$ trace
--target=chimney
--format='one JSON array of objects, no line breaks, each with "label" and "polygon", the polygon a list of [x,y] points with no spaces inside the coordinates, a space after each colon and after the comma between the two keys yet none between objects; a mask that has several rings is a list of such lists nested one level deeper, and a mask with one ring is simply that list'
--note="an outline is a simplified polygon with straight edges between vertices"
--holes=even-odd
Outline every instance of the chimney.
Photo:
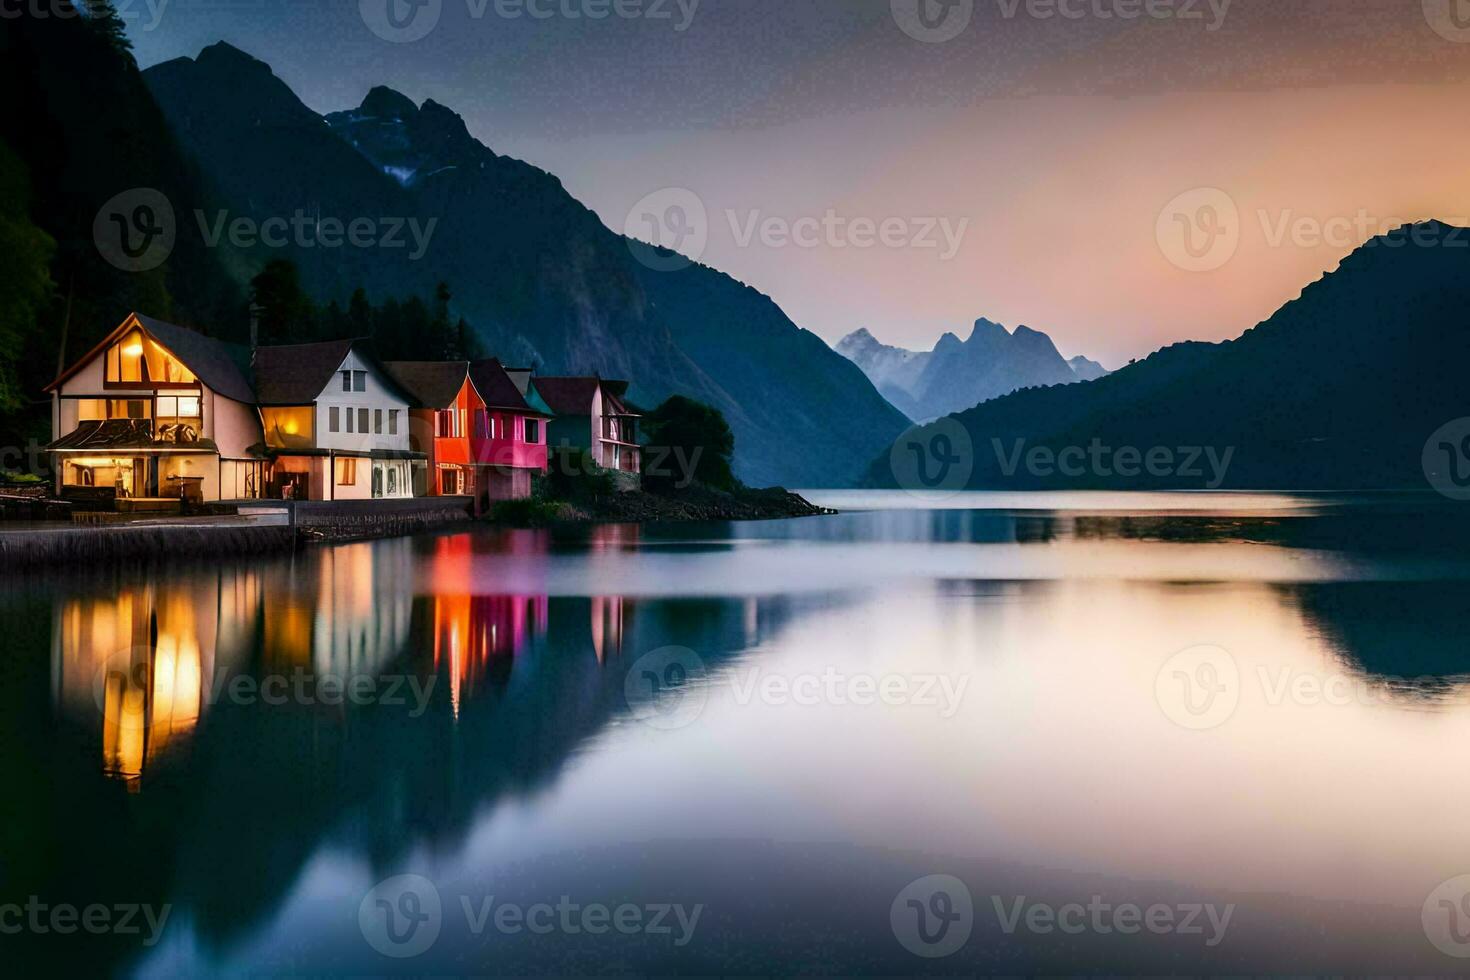
[{"label": "chimney", "polygon": [[249,308],[249,321],[251,360],[254,363],[255,353],[259,345],[259,315],[264,309],[252,301]]}]

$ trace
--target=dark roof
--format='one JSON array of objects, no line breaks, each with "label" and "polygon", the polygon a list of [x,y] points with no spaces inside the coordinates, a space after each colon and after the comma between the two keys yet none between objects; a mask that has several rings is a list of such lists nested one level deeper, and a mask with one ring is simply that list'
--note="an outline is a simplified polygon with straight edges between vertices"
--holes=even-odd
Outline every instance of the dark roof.
[{"label": "dark roof", "polygon": [[216,451],[216,445],[212,440],[196,438],[191,441],[166,440],[160,441],[153,438],[151,421],[137,419],[83,420],[75,430],[48,445],[47,450],[107,451],[163,449]]},{"label": "dark roof", "polygon": [[324,392],[356,343],[350,339],[309,344],[261,347],[256,350],[254,368],[256,390],[259,403],[263,405],[303,405],[312,403]]},{"label": "dark roof", "polygon": [[528,400],[496,357],[473,362],[470,366],[470,376],[480,396],[488,407],[498,408],[530,414],[549,414],[543,405]]},{"label": "dark roof", "polygon": [[442,410],[452,407],[469,374],[470,364],[466,361],[433,362],[388,361],[383,364],[394,377],[415,399],[415,407]]},{"label": "dark roof", "polygon": [[556,415],[590,415],[593,397],[600,383],[600,379],[593,377],[547,377],[537,376],[532,379],[533,386]]},{"label": "dark roof", "polygon": [[90,352],[76,362],[54,381],[48,389],[57,387],[78,371],[118,338],[133,321],[195,374],[203,384],[219,394],[237,401],[251,403],[255,397],[248,379],[249,351],[246,347],[217,340],[193,330],[139,314],[133,313]]},{"label": "dark roof", "polygon": [[503,367],[523,396],[529,392],[533,369],[528,368]]}]

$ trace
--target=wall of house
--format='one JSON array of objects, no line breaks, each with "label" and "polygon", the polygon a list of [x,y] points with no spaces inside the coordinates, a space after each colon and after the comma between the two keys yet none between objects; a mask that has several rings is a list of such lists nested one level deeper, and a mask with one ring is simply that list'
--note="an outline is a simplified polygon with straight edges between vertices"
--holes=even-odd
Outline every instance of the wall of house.
[{"label": "wall of house", "polygon": [[[409,408],[407,402],[395,393],[381,373],[355,352],[350,352],[323,392],[317,397],[316,418],[316,443],[319,448],[366,452],[376,449],[385,449],[406,451],[410,449]],[[367,371],[366,392],[343,391],[340,376],[342,371]],[[369,432],[365,433],[359,431],[360,409],[367,409]],[[331,431],[330,421],[331,411],[334,407],[340,410],[338,432]],[[349,409],[354,411],[353,432],[347,432],[345,413]],[[391,434],[389,412],[398,412],[396,434]],[[378,412],[382,417],[381,432],[377,431]]]},{"label": "wall of house", "polygon": [[263,442],[263,434],[258,412],[255,407],[215,393],[205,387],[204,408],[204,423],[206,436],[213,439],[218,446],[222,457],[245,457],[250,447]]},{"label": "wall of house", "polygon": [[488,436],[488,421],[475,425],[472,443],[473,460],[477,463],[531,469],[544,472],[547,464],[547,445],[548,431],[546,423],[542,421],[537,444],[525,442],[525,416],[511,412],[491,409],[488,416],[495,421],[495,437]]}]

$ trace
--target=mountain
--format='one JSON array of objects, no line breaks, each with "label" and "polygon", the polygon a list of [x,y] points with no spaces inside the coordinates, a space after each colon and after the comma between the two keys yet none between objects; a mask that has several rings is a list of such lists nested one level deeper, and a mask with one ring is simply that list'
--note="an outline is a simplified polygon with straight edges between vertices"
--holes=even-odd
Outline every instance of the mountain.
[{"label": "mountain", "polygon": [[[692,263],[677,271],[656,271],[637,260],[631,242],[610,230],[553,176],[531,165],[497,154],[474,138],[456,113],[431,100],[418,104],[389,88],[373,88],[357,108],[322,116],[312,111],[262,62],[224,43],[144,71],[144,79],[179,140],[207,180],[214,199],[202,222],[181,221],[180,234],[212,236],[237,218],[290,220],[301,211],[305,240],[294,230],[275,246],[221,234],[214,243],[243,282],[271,259],[291,258],[315,300],[345,303],[354,288],[365,287],[371,300],[430,294],[440,280],[452,286],[454,314],[470,321],[485,346],[506,361],[534,365],[547,374],[599,374],[632,380],[629,399],[648,408],[676,393],[720,408],[736,436],[736,475],[752,484],[823,486],[849,484],[906,423],[856,367],[790,320],[770,298],[708,267]],[[320,219],[370,221],[369,246],[321,247],[310,236]]]},{"label": "mountain", "polygon": [[1082,356],[1076,356],[1067,361],[1078,381],[1093,381],[1105,376],[1110,372],[1099,363]]},{"label": "mountain", "polygon": [[859,366],[885,397],[911,419],[925,421],[962,410],[1023,388],[1064,384],[1101,377],[1107,373],[1100,365],[1081,357],[1066,362],[1047,335],[1021,325],[1013,332],[983,317],[975,322],[969,340],[962,341],[953,333],[944,334],[931,352],[916,352],[882,344],[864,327],[843,339],[835,349]]},{"label": "mountain", "polygon": [[[1021,489],[1079,487],[1158,489],[1174,488],[1351,489],[1426,487],[1425,443],[1447,423],[1470,416],[1464,366],[1470,363],[1470,231],[1436,222],[1403,227],[1368,242],[1265,321],[1231,342],[1176,344],[1091,384],[1021,391],[940,421],[954,445],[956,422],[968,432],[973,452],[950,457],[972,467],[969,487]],[[897,482],[886,453],[872,464],[869,479],[878,486]],[[1069,472],[1063,473],[1047,460],[1071,448]],[[1156,473],[1135,461],[1158,449]],[[1118,475],[1119,450],[1127,450],[1126,475]]]}]

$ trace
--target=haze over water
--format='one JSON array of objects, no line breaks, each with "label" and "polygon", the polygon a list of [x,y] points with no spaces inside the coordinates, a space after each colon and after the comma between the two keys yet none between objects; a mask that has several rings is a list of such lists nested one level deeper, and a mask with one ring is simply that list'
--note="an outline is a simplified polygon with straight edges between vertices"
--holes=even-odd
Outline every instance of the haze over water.
[{"label": "haze over water", "polygon": [[[471,533],[348,545],[277,560],[6,580],[0,600],[12,637],[0,691],[17,734],[4,751],[32,823],[3,838],[10,891],[58,900],[170,903],[160,942],[73,936],[66,952],[142,975],[343,970],[359,972],[1004,972],[1082,970],[1103,960],[1124,971],[1453,970],[1426,933],[1430,892],[1468,870],[1462,826],[1470,789],[1453,771],[1454,748],[1470,737],[1462,620],[1470,590],[1464,521],[1431,495],[1347,498],[1222,494],[912,495],[844,492],[815,500],[847,508],[841,516],[762,524]],[[702,907],[693,929],[668,934],[476,932],[461,909],[493,902]],[[1005,923],[1016,902],[1231,908],[1225,929],[1067,933]],[[958,877],[973,900],[973,932],[953,956],[927,960],[908,951],[892,908],[911,881],[936,874]],[[358,915],[373,886],[403,874],[423,876],[443,901],[438,939],[411,959],[381,956]],[[332,700],[317,686],[323,677],[362,678],[361,697]],[[277,703],[266,703],[269,677],[310,680]]]}]

